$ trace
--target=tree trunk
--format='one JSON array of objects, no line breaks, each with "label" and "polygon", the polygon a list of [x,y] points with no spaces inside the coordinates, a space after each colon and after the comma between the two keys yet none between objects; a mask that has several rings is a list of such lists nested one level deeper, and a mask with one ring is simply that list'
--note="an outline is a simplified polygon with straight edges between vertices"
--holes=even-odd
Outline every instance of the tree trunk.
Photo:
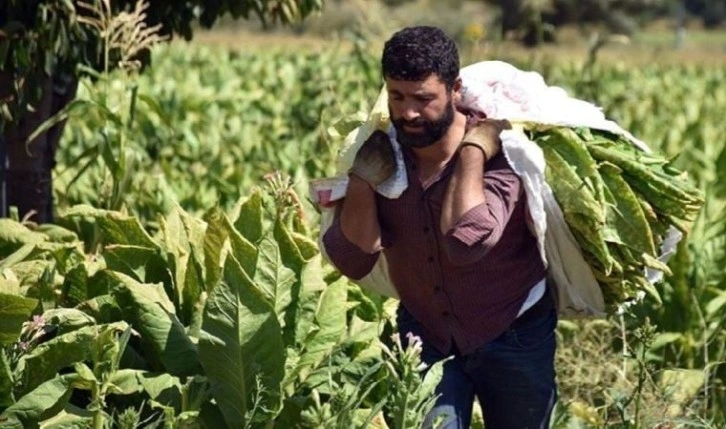
[{"label": "tree trunk", "polygon": [[[75,96],[78,82],[76,78],[63,74],[55,76],[46,76],[36,83],[42,91],[41,99],[33,109],[29,109],[14,121],[6,124],[3,134],[7,157],[4,181],[7,197],[7,207],[16,206],[21,218],[26,217],[36,223],[48,223],[53,221],[53,204],[52,171],[55,165],[54,156],[65,125],[65,120],[28,142],[28,138],[41,124],[68,104]],[[6,93],[13,83],[10,75],[3,72],[0,76],[0,93]],[[0,213],[0,216],[7,216],[7,213]]]}]

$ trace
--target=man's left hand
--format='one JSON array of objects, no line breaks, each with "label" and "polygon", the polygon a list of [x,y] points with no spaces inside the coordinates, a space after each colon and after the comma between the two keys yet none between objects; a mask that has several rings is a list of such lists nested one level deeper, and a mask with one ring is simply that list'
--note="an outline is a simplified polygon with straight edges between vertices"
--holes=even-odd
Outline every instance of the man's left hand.
[{"label": "man's left hand", "polygon": [[499,136],[501,132],[506,129],[512,129],[511,124],[506,120],[484,119],[478,121],[472,128],[467,131],[460,145],[460,148],[469,145],[478,147],[482,150],[487,161],[491,159],[498,154],[501,148],[501,141]]}]

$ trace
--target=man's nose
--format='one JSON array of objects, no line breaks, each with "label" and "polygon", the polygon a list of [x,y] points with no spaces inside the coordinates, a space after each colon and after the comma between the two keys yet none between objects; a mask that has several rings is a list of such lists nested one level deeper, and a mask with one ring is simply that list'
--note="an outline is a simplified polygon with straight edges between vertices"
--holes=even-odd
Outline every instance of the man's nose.
[{"label": "man's nose", "polygon": [[420,114],[418,110],[413,104],[408,104],[410,105],[405,106],[402,113],[403,117],[406,121],[412,121],[420,117]]}]

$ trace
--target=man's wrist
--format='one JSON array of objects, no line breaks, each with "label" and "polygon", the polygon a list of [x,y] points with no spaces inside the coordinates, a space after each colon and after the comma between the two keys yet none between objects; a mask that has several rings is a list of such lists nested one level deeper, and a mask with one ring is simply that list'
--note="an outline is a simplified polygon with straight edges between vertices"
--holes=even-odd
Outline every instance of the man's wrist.
[{"label": "man's wrist", "polygon": [[351,170],[348,174],[349,180],[349,187],[362,190],[368,189],[372,191],[375,191],[375,186]]},{"label": "man's wrist", "polygon": [[489,159],[489,154],[486,149],[481,143],[469,141],[469,142],[465,141],[460,144],[459,151],[461,152],[465,151],[470,152],[478,152],[482,154],[485,162]]}]

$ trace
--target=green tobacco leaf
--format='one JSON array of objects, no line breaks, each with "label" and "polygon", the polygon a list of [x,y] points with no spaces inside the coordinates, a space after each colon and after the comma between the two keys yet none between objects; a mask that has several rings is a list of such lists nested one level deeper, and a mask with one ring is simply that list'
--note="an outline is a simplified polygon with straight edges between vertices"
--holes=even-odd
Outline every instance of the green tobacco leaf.
[{"label": "green tobacco leaf", "polygon": [[96,339],[106,331],[123,331],[127,325],[123,322],[110,324],[87,326],[57,337],[39,345],[28,354],[23,356],[18,367],[22,369],[20,378],[22,383],[22,392],[28,392],[56,375],[61,369],[72,366],[75,362],[81,362],[89,359],[96,343]]},{"label": "green tobacco leaf", "polygon": [[327,287],[320,297],[315,315],[314,323],[316,327],[304,342],[297,369],[303,379],[313,370],[318,367],[325,357],[331,354],[347,329],[346,316],[347,282],[342,278]]},{"label": "green tobacco leaf", "polygon": [[176,206],[178,212],[187,236],[187,240],[192,251],[192,256],[196,259],[198,263],[202,263],[204,255],[204,241],[207,225],[203,220],[192,216],[187,213],[180,207]]},{"label": "green tobacco leaf", "polygon": [[208,212],[204,218],[208,224],[204,238],[204,264],[206,272],[206,280],[205,289],[207,293],[211,293],[221,279],[226,256],[229,248],[227,242],[229,230],[226,225],[226,217],[223,211],[219,207],[215,207]]},{"label": "green tobacco leaf", "polygon": [[182,293],[182,305],[180,317],[185,325],[188,326],[188,334],[194,337],[198,337],[201,328],[203,309],[207,296],[204,292],[204,284],[203,275],[201,272],[202,268],[194,261],[194,257],[188,260],[188,266]]},{"label": "green tobacco leaf", "polygon": [[43,315],[46,324],[55,326],[56,328],[55,335],[62,335],[84,327],[96,324],[95,319],[79,309],[67,308],[59,308],[46,311]]},{"label": "green tobacco leaf", "polygon": [[245,202],[240,205],[239,214],[234,222],[235,229],[251,243],[256,243],[263,237],[263,204],[261,191],[256,187],[252,193]]},{"label": "green tobacco leaf", "polygon": [[30,244],[25,244],[9,255],[5,258],[0,261],[0,272],[4,269],[9,268],[23,261],[27,258],[33,253],[36,248],[35,242]]},{"label": "green tobacco leaf", "polygon": [[27,244],[36,244],[46,241],[47,237],[43,234],[32,231],[20,223],[10,219],[4,218],[0,218],[0,258],[4,258]]},{"label": "green tobacco leaf", "polygon": [[38,232],[44,234],[48,237],[49,241],[55,242],[59,242],[72,243],[79,241],[78,237],[76,233],[61,226],[53,224],[42,224],[35,230]]},{"label": "green tobacco leaf", "polygon": [[188,245],[191,253],[188,259],[182,286],[182,313],[181,317],[185,325],[189,326],[190,335],[198,336],[198,332],[201,327],[202,311],[206,296],[205,292],[204,240],[206,229],[206,223],[189,215],[180,208],[178,208],[180,218],[186,233]]},{"label": "green tobacco leaf", "polygon": [[604,196],[604,184],[597,168],[597,163],[588,151],[586,146],[575,131],[569,128],[559,127],[549,129],[547,133],[547,143],[552,146],[568,164],[575,168],[576,173],[585,182],[600,205],[604,206],[605,201]]},{"label": "green tobacco leaf", "polygon": [[445,360],[441,360],[443,361],[436,362],[427,372],[419,388],[420,398],[430,398],[435,392],[436,387],[438,386],[443,376],[443,367],[445,363]]},{"label": "green tobacco leaf", "polygon": [[[106,290],[100,291],[96,288],[92,287],[91,277],[102,267],[102,264],[95,262],[83,262],[75,266],[65,275],[63,283],[61,287],[61,302],[67,306],[74,306],[81,302],[93,297],[97,293],[108,291]],[[95,283],[97,286],[100,279],[96,279]]]},{"label": "green tobacco leaf", "polygon": [[38,300],[17,295],[12,294],[0,293],[0,344],[3,345],[11,344],[17,340],[22,328],[23,323],[28,320],[33,311],[38,306]]},{"label": "green tobacco leaf", "polygon": [[109,294],[104,294],[80,303],[77,308],[95,319],[99,323],[111,323],[122,320],[123,316],[120,308],[113,297]]},{"label": "green tobacco leaf", "polygon": [[62,335],[84,327],[96,324],[96,320],[92,317],[80,310],[73,308],[58,308],[46,311],[43,315],[46,325],[52,325],[56,327],[55,334],[58,335]]},{"label": "green tobacco leaf", "polygon": [[181,303],[183,299],[182,297],[188,263],[191,255],[191,250],[183,222],[182,221],[179,207],[175,207],[168,216],[160,218],[160,230],[163,243],[163,247],[168,263],[168,268],[173,279],[173,289],[175,297],[175,302]]},{"label": "green tobacco leaf", "polygon": [[162,283],[169,289],[172,285],[172,278],[169,268],[157,249],[145,247],[124,245],[111,245],[104,248],[103,255],[109,269],[129,276],[142,283]]},{"label": "green tobacco leaf", "polygon": [[606,245],[603,230],[606,220],[603,208],[595,198],[593,194],[576,172],[552,147],[545,144],[542,148],[545,156],[546,164],[545,174],[547,182],[552,188],[555,197],[562,210],[568,226],[575,236],[582,238],[577,242],[585,252],[589,252],[602,265],[605,275],[609,274],[613,268],[614,263]]},{"label": "green tobacco leaf", "polygon": [[91,413],[85,410],[81,409],[78,413],[70,412],[63,410],[56,415],[40,423],[40,429],[86,429],[91,427],[93,419]]},{"label": "green tobacco leaf", "polygon": [[212,386],[213,395],[223,414],[228,427],[244,427],[245,415],[250,408],[256,391],[258,378],[264,388],[264,406],[274,412],[279,407],[280,383],[284,374],[285,355],[280,326],[274,310],[260,289],[256,287],[234,257],[228,257],[225,265],[224,280],[212,292],[207,301],[201,335],[199,341],[200,359]]},{"label": "green tobacco leaf", "polygon": [[14,380],[6,354],[4,350],[0,350],[0,409],[4,410],[15,402],[13,393],[14,385]]},{"label": "green tobacco leaf", "polygon": [[293,269],[298,274],[305,263],[305,259],[297,245],[291,233],[279,216],[275,221],[273,233],[276,240],[281,251],[281,255],[283,262],[287,266]]},{"label": "green tobacco leaf", "polygon": [[314,321],[320,296],[327,286],[324,280],[324,271],[322,265],[322,258],[319,254],[303,266],[300,276],[300,280],[299,291],[294,301],[295,305],[295,312],[293,319],[288,321],[288,325],[295,329],[295,344],[301,348],[305,340],[315,328]]},{"label": "green tobacco leaf", "polygon": [[292,293],[291,289],[296,280],[295,273],[290,269],[283,265],[280,254],[280,250],[275,241],[272,237],[268,236],[259,242],[259,257],[257,263],[257,268],[254,275],[254,283],[264,290],[270,302],[274,302],[275,311],[282,324],[284,321],[284,312],[290,304],[292,300]]},{"label": "green tobacco leaf", "polygon": [[102,231],[103,239],[104,243],[113,244],[128,245],[152,248],[158,248],[158,246],[141,225],[138,219],[118,212],[100,209],[85,205],[75,206],[63,213],[62,218],[88,217],[94,219],[98,224]]},{"label": "green tobacco leaf", "polygon": [[607,212],[609,221],[608,235],[613,238],[619,243],[623,244],[641,253],[656,255],[654,240],[650,227],[636,195],[622,176],[622,171],[614,165],[607,163],[602,163],[599,168],[604,182],[610,192],[606,194],[613,208]]},{"label": "green tobacco leaf", "polygon": [[185,328],[174,313],[174,306],[166,295],[161,285],[142,284],[121,273],[111,273],[118,283],[112,288],[112,294],[122,311],[125,320],[129,322],[135,330],[141,333],[143,343],[149,347],[155,361],[161,363],[166,370],[173,375],[180,376],[199,374],[200,369],[196,347],[187,334]]},{"label": "green tobacco leaf", "polygon": [[300,252],[301,256],[306,260],[310,259],[320,252],[319,248],[318,243],[310,238],[306,235],[296,232],[292,232],[291,235]]},{"label": "green tobacco leaf", "polygon": [[46,302],[55,300],[56,289],[60,284],[60,278],[54,274],[57,272],[55,260],[30,260],[19,263],[13,266],[10,270],[14,272],[19,282],[21,291],[25,291],[24,295],[38,299]]},{"label": "green tobacco leaf", "polygon": [[46,381],[27,394],[23,396],[14,404],[5,410],[0,416],[0,425],[5,429],[32,429],[39,428],[40,422],[53,416],[62,410],[72,391],[72,384],[77,379],[77,374],[66,374]]},{"label": "green tobacco leaf", "polygon": [[173,376],[165,373],[154,373],[132,369],[119,369],[109,378],[109,382],[113,385],[111,393],[122,395],[128,395],[136,393],[144,393],[149,396],[152,400],[161,400],[166,404],[170,400],[180,403],[182,386],[179,378]]},{"label": "green tobacco leaf", "polygon": [[0,293],[3,293],[11,295],[23,295],[19,282],[12,272],[13,271],[7,271],[5,272],[0,272]]},{"label": "green tobacco leaf", "polygon": [[359,286],[349,282],[348,287],[348,299],[356,306],[355,311],[358,316],[363,320],[373,322],[379,320],[381,316],[382,310],[380,301],[373,301],[378,298],[373,294],[368,295],[364,289]]},{"label": "green tobacco leaf", "polygon": [[257,266],[258,251],[255,245],[248,240],[237,231],[229,220],[225,215],[225,223],[230,241],[232,254],[239,263],[244,271],[250,276],[254,277]]}]

